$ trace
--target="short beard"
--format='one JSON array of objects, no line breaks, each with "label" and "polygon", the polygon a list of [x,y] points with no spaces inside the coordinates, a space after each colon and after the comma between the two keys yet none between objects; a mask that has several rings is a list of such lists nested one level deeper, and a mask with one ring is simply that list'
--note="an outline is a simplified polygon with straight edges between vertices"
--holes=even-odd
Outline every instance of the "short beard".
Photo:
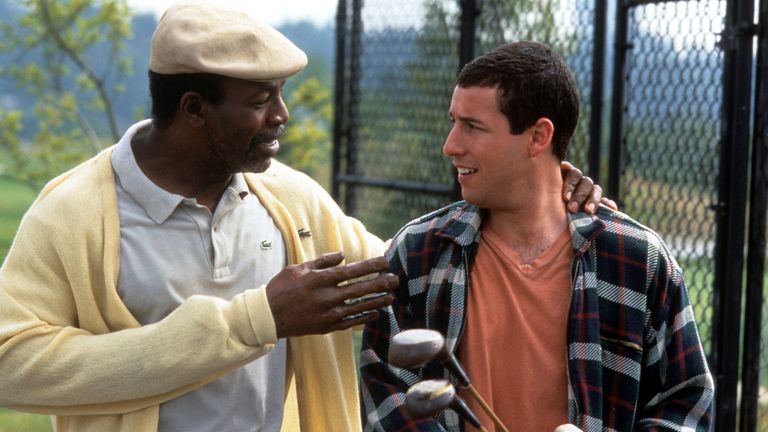
[{"label": "short beard", "polygon": [[272,132],[265,132],[254,135],[250,142],[249,148],[243,157],[239,158],[231,152],[225,151],[222,145],[222,140],[213,137],[209,137],[212,144],[213,157],[211,161],[211,165],[223,173],[229,175],[244,172],[264,172],[270,165],[271,161],[271,157],[265,157],[259,153],[258,147],[263,144],[270,143],[280,138],[284,133],[285,129],[285,125],[281,125]]}]

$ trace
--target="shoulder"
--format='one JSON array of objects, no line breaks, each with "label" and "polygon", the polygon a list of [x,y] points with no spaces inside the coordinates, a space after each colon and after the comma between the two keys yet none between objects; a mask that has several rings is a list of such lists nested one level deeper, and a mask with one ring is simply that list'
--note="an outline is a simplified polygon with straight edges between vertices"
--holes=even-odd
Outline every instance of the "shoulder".
[{"label": "shoulder", "polygon": [[[100,154],[52,180],[45,186],[22,219],[14,242],[30,246],[38,256],[41,256],[40,247],[49,252],[53,250],[70,252],[74,249],[79,253],[87,251],[97,251],[104,246],[104,233],[114,234],[119,227],[116,193],[108,150]],[[64,255],[74,255],[68,252]]]},{"label": "shoulder", "polygon": [[405,248],[409,250],[418,250],[428,247],[426,243],[433,243],[446,240],[453,240],[459,242],[472,241],[479,229],[480,221],[480,209],[463,201],[458,201],[412,220],[402,227],[393,238],[391,248]]},{"label": "shoulder", "polygon": [[428,231],[433,231],[443,228],[452,221],[457,220],[462,213],[466,203],[462,201],[455,202],[432,212],[425,214],[414,219],[405,224],[396,234],[394,238],[404,237],[410,235],[415,235],[422,234]]},{"label": "shoulder", "polygon": [[110,157],[112,148],[110,147],[86,161],[49,181],[43,188],[30,208],[30,213],[53,214],[58,218],[86,214],[92,214],[104,205],[105,198],[114,200],[116,206],[116,197],[114,187],[114,175],[112,170]]},{"label": "shoulder", "polygon": [[294,169],[274,159],[267,170],[261,173],[246,173],[245,176],[251,186],[255,188],[261,188],[267,191],[281,201],[288,199],[313,200],[314,199],[330,199],[329,194],[319,183],[303,172]]},{"label": "shoulder", "polygon": [[595,246],[600,255],[612,255],[623,259],[636,261],[638,265],[644,265],[649,273],[655,273],[659,269],[676,278],[682,273],[678,265],[660,234],[653,229],[641,223],[625,213],[608,209],[601,206],[596,215],[599,220],[604,224],[605,228],[596,239]]}]

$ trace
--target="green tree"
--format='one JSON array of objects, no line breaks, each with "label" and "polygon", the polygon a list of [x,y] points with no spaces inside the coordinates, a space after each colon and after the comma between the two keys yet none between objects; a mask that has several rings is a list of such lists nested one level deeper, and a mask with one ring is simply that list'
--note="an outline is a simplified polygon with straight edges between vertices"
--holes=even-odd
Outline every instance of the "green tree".
[{"label": "green tree", "polygon": [[[112,103],[115,93],[123,90],[117,83],[121,74],[130,73],[131,59],[121,55],[125,41],[130,35],[131,14],[125,0],[23,0],[15,4],[14,21],[0,24],[0,52],[8,59],[0,70],[0,77],[14,80],[18,88],[22,88],[35,100],[33,112],[34,121],[26,122],[21,110],[0,109],[0,128],[3,132],[0,144],[0,175],[38,189],[48,179],[79,162],[119,138],[117,122]],[[109,55],[96,57],[93,49],[107,44]],[[23,130],[30,125],[37,129],[33,132]]]},{"label": "green tree", "polygon": [[286,104],[292,114],[284,135],[280,140],[281,146],[279,159],[294,168],[303,171],[317,180],[327,188],[329,183],[330,154],[331,142],[330,131],[333,112],[333,107],[330,89],[322,84],[316,76],[311,76],[298,83],[293,91],[287,96]]}]

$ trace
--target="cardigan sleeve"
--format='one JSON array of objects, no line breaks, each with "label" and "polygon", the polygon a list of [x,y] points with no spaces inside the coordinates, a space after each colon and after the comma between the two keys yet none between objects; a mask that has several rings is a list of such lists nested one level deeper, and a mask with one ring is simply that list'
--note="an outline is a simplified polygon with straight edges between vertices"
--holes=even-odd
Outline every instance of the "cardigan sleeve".
[{"label": "cardigan sleeve", "polygon": [[0,271],[0,389],[0,405],[22,410],[57,415],[101,414],[122,413],[156,405],[207,383],[229,371],[270,351],[277,339],[264,287],[247,290],[228,301],[207,296],[192,296],[162,321],[140,327],[120,301],[114,286],[116,277],[109,271],[117,265],[117,247],[107,247],[105,243],[118,241],[105,234],[111,224],[88,203],[98,200],[98,186],[74,192],[64,182],[53,191],[44,191],[24,217],[11,249]]}]

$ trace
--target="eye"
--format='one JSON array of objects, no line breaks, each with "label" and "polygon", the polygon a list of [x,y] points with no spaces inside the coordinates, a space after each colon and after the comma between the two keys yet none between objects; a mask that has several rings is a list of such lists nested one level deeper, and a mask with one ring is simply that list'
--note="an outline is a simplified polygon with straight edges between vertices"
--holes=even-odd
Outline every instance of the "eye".
[{"label": "eye", "polygon": [[252,105],[258,107],[260,107],[266,104],[270,101],[271,97],[265,97],[267,98],[262,98],[255,101],[254,101]]},{"label": "eye", "polygon": [[251,100],[251,105],[255,107],[261,107],[269,103],[273,98],[273,92],[269,91],[260,91],[252,95]]}]

